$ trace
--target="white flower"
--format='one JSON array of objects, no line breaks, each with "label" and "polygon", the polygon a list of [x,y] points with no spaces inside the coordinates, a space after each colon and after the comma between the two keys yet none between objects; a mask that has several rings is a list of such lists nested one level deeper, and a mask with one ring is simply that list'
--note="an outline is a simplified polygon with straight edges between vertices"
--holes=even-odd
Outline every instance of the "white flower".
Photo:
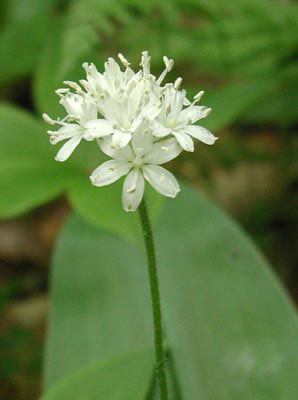
[{"label": "white flower", "polygon": [[66,143],[61,147],[55,158],[58,161],[64,161],[69,158],[69,157],[80,142],[83,139],[90,141],[96,138],[102,137],[111,134],[112,130],[112,126],[110,122],[104,119],[97,119],[97,109],[94,104],[85,100],[85,98],[77,94],[70,93],[68,89],[61,89],[56,92],[61,96],[60,102],[64,107],[67,113],[67,116],[61,120],[54,120],[44,113],[43,116],[44,120],[52,125],[57,124],[62,126],[56,131],[49,130],[50,140],[51,144],[55,144],[63,140],[68,139]]},{"label": "white flower", "polygon": [[143,51],[139,71],[135,72],[123,55],[119,53],[120,65],[111,57],[105,64],[104,72],[100,73],[94,64],[83,63],[87,78],[80,81],[80,85],[69,80],[63,83],[70,87],[57,90],[61,105],[65,108],[67,115],[62,119],[53,120],[46,114],[42,114],[47,123],[61,125],[57,131],[48,131],[52,145],[66,140],[56,156],[56,160],[65,161],[72,153],[82,139],[89,141],[96,139],[101,150],[112,158],[95,169],[90,177],[94,186],[104,186],[112,183],[127,174],[124,182],[122,199],[124,210],[135,211],[142,200],[146,180],[160,193],[169,197],[175,197],[180,190],[177,181],[171,173],[160,166],[178,156],[182,150],[194,151],[193,137],[209,145],[214,144],[217,138],[205,128],[194,124],[209,114],[211,108],[195,105],[203,95],[202,91],[195,96],[192,104],[186,97],[186,92],[179,89],[182,82],[182,78],[177,78],[174,83],[163,85],[166,76],[172,69],[175,61],[163,56],[165,68],[158,78],[151,73],[150,66],[151,58],[147,51]]},{"label": "white flower", "polygon": [[[194,98],[193,104],[186,99],[186,92],[177,90],[176,87],[181,83],[180,79],[175,86],[169,84],[164,92],[161,111],[153,125],[152,129],[153,135],[160,137],[164,137],[168,135],[173,135],[184,150],[189,151],[194,151],[193,137],[209,145],[214,144],[217,138],[210,132],[206,129],[200,126],[194,125],[195,122],[205,117],[210,113],[211,109],[203,106],[197,106],[195,105],[201,98],[204,92],[199,92]],[[188,108],[183,108],[185,104]]]},{"label": "white flower", "polygon": [[99,140],[99,145],[102,151],[113,159],[104,163],[94,170],[90,177],[92,184],[96,186],[103,186],[108,185],[116,181],[123,176],[127,175],[123,185],[122,200],[123,206],[126,211],[135,211],[138,207],[143,197],[145,184],[144,178],[150,183],[155,190],[165,196],[174,198],[180,190],[178,182],[172,174],[167,170],[159,166],[178,156],[182,150],[174,138],[165,139],[158,142],[154,143],[152,134],[142,125],[134,135],[130,144],[123,148],[115,148],[110,137]]}]

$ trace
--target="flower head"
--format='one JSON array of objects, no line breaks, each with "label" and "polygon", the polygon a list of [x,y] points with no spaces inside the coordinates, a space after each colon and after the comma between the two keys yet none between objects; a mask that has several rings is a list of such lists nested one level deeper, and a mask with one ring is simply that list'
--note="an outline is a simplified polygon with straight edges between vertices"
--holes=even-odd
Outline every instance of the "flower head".
[{"label": "flower head", "polygon": [[162,85],[167,74],[173,67],[174,61],[164,56],[165,69],[157,79],[150,71],[150,57],[148,52],[143,52],[139,72],[134,72],[129,63],[122,54],[118,55],[124,71],[112,57],[107,60],[103,74],[98,71],[94,64],[83,63],[87,78],[79,83],[68,81],[64,82],[68,87],[56,91],[67,114],[63,119],[52,120],[47,114],[43,114],[45,121],[53,125],[61,125],[56,131],[48,131],[52,145],[65,140],[56,157],[57,161],[65,161],[83,139],[89,141],[96,140],[101,151],[112,158],[94,170],[90,177],[92,184],[96,186],[108,185],[125,176],[122,198],[123,206],[126,211],[134,211],[138,208],[144,193],[145,181],[149,182],[153,188],[164,196],[175,197],[180,189],[175,177],[167,170],[160,166],[178,156],[182,150],[194,151],[193,137],[207,144],[213,144],[217,139],[210,131],[194,123],[208,115],[212,109],[197,105],[204,92],[199,92],[191,103],[187,98],[185,90],[178,90],[183,79],[179,78],[172,84]]}]

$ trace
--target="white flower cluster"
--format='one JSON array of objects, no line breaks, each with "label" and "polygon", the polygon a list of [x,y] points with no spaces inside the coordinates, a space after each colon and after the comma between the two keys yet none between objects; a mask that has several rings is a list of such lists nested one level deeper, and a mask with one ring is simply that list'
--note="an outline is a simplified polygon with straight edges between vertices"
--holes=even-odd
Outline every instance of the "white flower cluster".
[{"label": "white flower cluster", "polygon": [[44,113],[43,119],[50,124],[61,125],[57,131],[48,131],[52,145],[67,139],[56,155],[56,161],[66,161],[83,138],[88,141],[96,140],[100,149],[111,158],[94,170],[90,177],[92,184],[96,186],[104,186],[112,183],[127,174],[124,182],[122,199],[124,210],[129,211],[136,211],[142,199],[146,179],[162,196],[175,197],[180,189],[175,177],[168,171],[160,166],[178,156],[182,150],[194,151],[193,137],[211,146],[217,138],[203,127],[194,125],[197,121],[207,116],[212,109],[196,105],[204,93],[199,92],[191,103],[186,97],[186,92],[179,89],[182,79],[178,78],[175,82],[161,86],[166,74],[172,69],[174,62],[164,56],[165,69],[158,79],[150,73],[150,57],[147,52],[142,52],[141,70],[136,73],[131,69],[127,60],[119,53],[119,58],[124,67],[123,72],[114,59],[110,58],[105,64],[105,72],[99,73],[94,64],[83,64],[86,74],[86,80],[81,80],[79,84],[68,81],[63,82],[70,88],[57,89],[56,93],[60,96],[60,101],[67,113],[66,118],[54,120]]}]

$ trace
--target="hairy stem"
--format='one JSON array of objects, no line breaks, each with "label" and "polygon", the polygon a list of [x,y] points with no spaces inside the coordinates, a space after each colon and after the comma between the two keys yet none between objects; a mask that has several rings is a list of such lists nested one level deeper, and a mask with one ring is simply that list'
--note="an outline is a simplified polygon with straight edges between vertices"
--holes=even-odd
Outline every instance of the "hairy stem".
[{"label": "hairy stem", "polygon": [[152,307],[153,313],[154,335],[155,346],[156,362],[157,366],[156,367],[159,387],[162,400],[168,400],[168,395],[165,368],[165,362],[163,344],[161,313],[160,298],[158,278],[157,272],[155,248],[152,231],[145,199],[143,199],[139,208],[139,212],[142,226],[147,257],[148,263],[148,273],[150,284]]}]

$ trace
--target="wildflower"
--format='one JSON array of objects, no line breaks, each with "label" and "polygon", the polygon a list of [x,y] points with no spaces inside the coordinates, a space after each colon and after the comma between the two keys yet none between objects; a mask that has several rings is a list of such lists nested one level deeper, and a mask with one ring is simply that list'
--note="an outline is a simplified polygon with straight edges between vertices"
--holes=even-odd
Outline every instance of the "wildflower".
[{"label": "wildflower", "polygon": [[163,58],[165,69],[157,79],[150,71],[150,55],[144,50],[140,64],[141,69],[135,72],[123,55],[119,54],[120,66],[112,57],[106,62],[104,72],[100,73],[94,64],[83,63],[87,78],[80,81],[80,85],[75,82],[64,81],[68,88],[58,89],[57,93],[60,97],[60,104],[65,108],[67,115],[62,119],[53,120],[46,114],[42,115],[47,123],[61,125],[57,131],[48,131],[52,145],[66,140],[56,156],[56,160],[65,161],[83,139],[88,141],[97,140],[100,150],[112,158],[94,170],[90,177],[92,183],[96,186],[107,186],[125,175],[122,198],[123,206],[126,211],[135,211],[139,205],[144,193],[145,181],[149,182],[157,192],[169,197],[175,197],[180,190],[177,181],[171,173],[160,166],[178,156],[182,150],[194,151],[193,137],[211,146],[218,139],[209,131],[195,123],[207,116],[212,109],[197,105],[203,94],[202,90],[195,96],[192,103],[187,99],[185,90],[179,90],[183,79],[179,78],[173,83],[163,85],[165,77],[173,69],[174,61],[166,57]]},{"label": "wildflower", "polygon": [[174,198],[180,190],[178,182],[171,173],[160,165],[172,160],[180,154],[182,150],[174,138],[165,139],[158,142],[154,143],[152,134],[142,125],[132,138],[131,144],[123,148],[115,148],[112,143],[112,139],[108,137],[98,141],[102,151],[113,159],[101,164],[98,168],[94,170],[90,177],[92,184],[96,186],[106,186],[116,181],[123,176],[127,175],[123,185],[122,200],[123,206],[126,211],[135,211],[138,207],[143,197],[144,189],[144,178],[148,181],[155,190],[165,196]]}]

